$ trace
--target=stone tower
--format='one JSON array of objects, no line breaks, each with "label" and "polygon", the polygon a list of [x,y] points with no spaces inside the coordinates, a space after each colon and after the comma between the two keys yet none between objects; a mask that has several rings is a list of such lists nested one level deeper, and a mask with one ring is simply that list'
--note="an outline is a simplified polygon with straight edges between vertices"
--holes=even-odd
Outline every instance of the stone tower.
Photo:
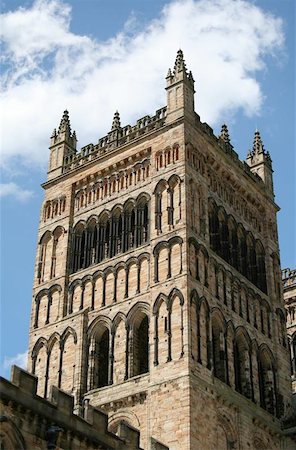
[{"label": "stone tower", "polygon": [[119,112],[115,114],[110,132],[95,144],[89,144],[76,153],[76,136],[71,133],[69,117],[65,112],[58,132],[51,139],[48,179],[44,184],[45,196],[40,219],[30,334],[29,369],[39,377],[38,394],[47,398],[52,384],[74,395],[77,415],[81,414],[92,404],[108,413],[110,430],[116,432],[119,420],[141,430],[141,447],[153,450],[155,438],[172,450],[281,449],[285,438],[281,433],[280,420],[289,406],[291,397],[289,352],[287,346],[276,221],[277,206],[273,197],[271,160],[264,150],[260,136],[256,132],[254,148],[246,163],[240,161],[231,144],[227,126],[223,124],[220,136],[216,137],[211,129],[194,111],[194,79],[187,71],[182,52],[178,51],[174,69],[167,74],[167,106],[157,110],[155,115],[142,117],[134,126],[121,126]]}]

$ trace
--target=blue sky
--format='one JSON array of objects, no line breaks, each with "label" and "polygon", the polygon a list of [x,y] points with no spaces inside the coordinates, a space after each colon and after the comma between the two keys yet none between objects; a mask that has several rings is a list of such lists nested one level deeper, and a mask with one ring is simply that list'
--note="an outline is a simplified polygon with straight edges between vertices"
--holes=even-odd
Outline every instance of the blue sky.
[{"label": "blue sky", "polygon": [[192,70],[196,83],[195,106],[202,120],[208,122],[218,135],[222,123],[227,122],[233,144],[241,159],[245,159],[248,151],[251,147],[256,127],[260,130],[266,149],[270,151],[273,162],[276,199],[281,208],[278,217],[282,267],[295,267],[295,139],[294,135],[295,113],[295,0],[211,0],[166,1],[162,0],[75,0],[69,1],[55,0],[23,1],[1,1],[1,22],[2,67],[0,104],[1,110],[1,356],[0,366],[1,373],[8,378],[10,362],[22,364],[28,344],[28,333],[32,294],[32,284],[40,206],[43,198],[41,183],[46,180],[49,138],[53,128],[58,126],[63,110],[69,108],[72,128],[76,130],[80,147],[96,140],[110,130],[114,110],[120,110],[122,124],[133,123],[141,116],[152,113],[165,104],[165,78],[168,67],[173,65],[177,49],[182,47],[188,68]]}]

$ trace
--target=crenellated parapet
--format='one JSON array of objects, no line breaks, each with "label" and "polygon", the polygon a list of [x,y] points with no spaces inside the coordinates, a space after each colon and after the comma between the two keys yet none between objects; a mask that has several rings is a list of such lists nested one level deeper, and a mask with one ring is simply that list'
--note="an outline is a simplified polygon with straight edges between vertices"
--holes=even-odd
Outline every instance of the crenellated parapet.
[{"label": "crenellated parapet", "polygon": [[96,145],[92,144],[82,147],[80,153],[65,155],[63,162],[63,173],[65,173],[78,168],[89,162],[97,159],[112,151],[132,142],[153,131],[155,131],[164,126],[166,115],[166,107],[160,108],[162,109],[157,110],[154,116],[145,116],[139,119],[134,126],[128,125],[124,127],[120,126],[119,116],[113,120],[112,129],[110,133],[100,139]]},{"label": "crenellated parapet", "polygon": [[43,399],[37,395],[37,389],[38,381],[37,377],[13,365],[11,382],[0,378],[1,394],[0,402],[1,410],[1,445],[5,445],[5,448],[13,448],[21,450],[28,448],[37,448],[60,449],[79,448],[83,450],[90,450],[95,448],[105,450],[119,450],[123,449],[140,450],[140,432],[121,420],[113,434],[108,429],[108,415],[86,402],[78,413],[74,409],[74,397],[53,386],[48,400]]},{"label": "crenellated parapet", "polygon": [[282,277],[283,285],[284,289],[289,287],[296,286],[296,269],[293,269],[287,268],[282,270]]}]

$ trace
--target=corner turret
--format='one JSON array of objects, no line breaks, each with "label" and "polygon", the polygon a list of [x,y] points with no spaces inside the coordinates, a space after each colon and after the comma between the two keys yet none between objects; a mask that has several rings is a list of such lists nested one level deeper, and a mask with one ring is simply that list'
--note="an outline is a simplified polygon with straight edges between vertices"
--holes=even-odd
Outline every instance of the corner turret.
[{"label": "corner turret", "polygon": [[173,72],[169,68],[166,79],[167,87],[166,85],[167,97],[167,117],[166,122],[169,123],[185,116],[194,116],[194,80],[191,71],[188,74],[182,50],[178,50]]},{"label": "corner turret", "polygon": [[71,132],[71,127],[69,118],[69,114],[67,110],[65,110],[62,117],[58,130],[54,129],[50,139],[50,155],[48,171],[48,179],[52,179],[61,174],[62,174],[63,165],[65,157],[72,155],[76,153],[77,140],[75,131]]},{"label": "corner turret", "polygon": [[273,176],[272,161],[269,152],[265,150],[260,134],[257,129],[254,136],[253,149],[248,153],[246,161],[250,168],[252,173],[258,174],[265,184],[268,191],[274,197],[273,182]]}]

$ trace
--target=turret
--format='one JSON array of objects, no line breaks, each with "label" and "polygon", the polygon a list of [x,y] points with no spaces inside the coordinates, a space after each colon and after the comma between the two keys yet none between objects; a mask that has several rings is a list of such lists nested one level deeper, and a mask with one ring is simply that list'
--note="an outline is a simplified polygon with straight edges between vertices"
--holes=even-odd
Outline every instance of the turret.
[{"label": "turret", "polygon": [[249,165],[252,172],[258,174],[265,184],[268,191],[272,196],[274,195],[273,186],[273,178],[272,161],[269,152],[265,150],[260,134],[258,130],[256,130],[253,145],[253,149],[248,153],[247,158],[247,164]]},{"label": "turret", "polygon": [[65,110],[62,117],[58,130],[54,129],[50,139],[50,156],[48,170],[48,179],[54,178],[62,173],[63,165],[65,164],[66,158],[76,154],[77,139],[75,131],[71,132],[71,129],[68,111]]},{"label": "turret", "polygon": [[191,71],[188,73],[184,59],[182,50],[178,50],[173,72],[169,69],[166,79],[167,84],[166,88],[167,94],[167,116],[166,123],[172,122],[185,116],[194,118],[194,80]]}]

